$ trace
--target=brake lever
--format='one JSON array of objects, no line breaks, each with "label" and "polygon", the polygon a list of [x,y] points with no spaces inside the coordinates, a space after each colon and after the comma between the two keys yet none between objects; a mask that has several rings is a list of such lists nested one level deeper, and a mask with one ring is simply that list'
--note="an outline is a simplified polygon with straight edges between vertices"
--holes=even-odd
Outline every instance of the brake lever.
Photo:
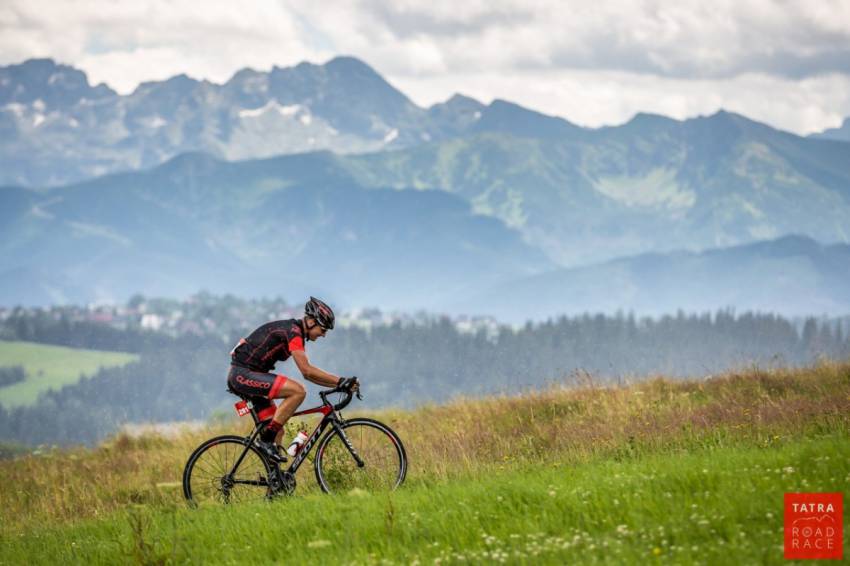
[{"label": "brake lever", "polygon": [[358,399],[358,400],[362,400],[362,395],[359,389],[356,391],[356,395]]}]

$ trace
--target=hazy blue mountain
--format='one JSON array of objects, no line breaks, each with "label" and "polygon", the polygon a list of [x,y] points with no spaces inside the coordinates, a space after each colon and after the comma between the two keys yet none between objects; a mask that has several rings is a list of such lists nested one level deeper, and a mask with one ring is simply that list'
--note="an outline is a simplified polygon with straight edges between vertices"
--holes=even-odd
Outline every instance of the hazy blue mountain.
[{"label": "hazy blue mountain", "polygon": [[121,97],[103,85],[92,88],[83,72],[45,58],[0,68],[0,184],[31,186],[59,185],[113,172],[152,167],[184,152],[202,151],[224,159],[235,160],[323,150],[346,153],[395,149],[483,131],[552,138],[582,130],[563,119],[540,114],[501,100],[486,106],[470,98],[457,96],[427,109],[418,107],[365,63],[351,57],[337,57],[323,65],[305,63],[264,72],[244,68],[222,85],[178,75],[167,80],[142,83],[133,93]]},{"label": "hazy blue mountain", "polygon": [[44,110],[69,108],[83,99],[95,101],[116,97],[116,93],[104,84],[93,87],[89,84],[85,73],[72,67],[55,63],[52,59],[32,59],[20,65],[14,65],[7,67],[0,67],[0,105],[6,106],[11,104],[28,105],[39,102],[36,106]]},{"label": "hazy blue mountain", "polygon": [[827,139],[841,141],[850,141],[850,116],[843,121],[842,126],[835,128],[831,128],[819,133],[811,134],[809,137],[817,139]]},{"label": "hazy blue mountain", "polygon": [[338,298],[338,304],[396,307],[432,307],[458,293],[522,273],[528,274],[552,267],[542,253],[522,243],[520,237],[496,219],[473,215],[466,202],[450,193],[363,189],[353,182],[331,153],[310,154],[228,164],[204,154],[185,154],[151,170],[110,175],[90,181],[45,191],[15,188],[1,188],[0,291],[4,304],[82,303],[98,300],[124,300],[140,290],[150,295],[181,296],[202,289],[245,296],[280,295],[297,301],[310,292]]},{"label": "hazy blue mountain", "polygon": [[[432,105],[428,110],[429,117],[434,123],[441,124],[443,129],[441,133],[448,137],[454,137],[470,131],[480,119],[487,107],[475,99],[457,94],[445,102]],[[431,141],[432,137],[429,132],[422,136],[422,141]]]},{"label": "hazy blue mountain", "polygon": [[642,315],[670,314],[681,308],[687,312],[703,312],[732,307],[740,312],[748,310],[779,313],[791,316],[827,314],[835,316],[850,310],[850,244],[822,245],[806,237],[788,236],[779,239],[697,253],[675,252],[664,254],[647,254],[619,259],[597,265],[557,270],[504,283],[469,295],[448,306],[469,312],[488,314],[519,323],[531,318],[539,320],[576,313],[630,311]]},{"label": "hazy blue mountain", "polygon": [[471,124],[467,131],[471,133],[487,132],[502,133],[519,137],[538,138],[546,140],[553,140],[582,139],[582,134],[591,131],[575,125],[562,118],[539,113],[510,102],[497,99],[487,106],[481,114],[480,119]]},{"label": "hazy blue mountain", "polygon": [[426,129],[427,111],[416,106],[364,63],[349,57],[338,57],[323,65],[303,63],[291,68],[275,68],[266,73],[244,69],[222,86],[182,75],[163,81],[143,83],[131,95],[119,96],[103,86],[90,87],[83,72],[44,59],[0,68],[0,165],[0,183],[32,186],[57,185],[116,171],[151,167],[186,151],[203,151],[226,159],[245,159],[324,149],[342,152],[372,150],[417,140]]},{"label": "hazy blue mountain", "polygon": [[[563,267],[646,253],[726,247],[799,233],[825,243],[850,241],[850,143],[800,137],[727,112],[682,121],[641,113],[624,125],[591,130],[499,100],[486,105],[460,94],[427,109],[418,107],[365,63],[349,57],[338,57],[323,65],[305,64],[263,72],[244,69],[222,85],[180,76],[140,85],[134,93],[122,97],[103,87],[91,87],[82,72],[41,59],[0,69],[0,185],[45,186],[112,172],[154,167],[174,159],[153,172],[119,174],[67,188],[72,192],[106,183],[118,201],[140,181],[174,170],[168,193],[142,199],[137,210],[152,214],[160,210],[153,202],[202,193],[198,209],[227,211],[243,199],[253,207],[266,192],[247,189],[253,181],[233,176],[225,187],[217,176],[198,176],[208,168],[220,176],[230,169],[219,162],[289,153],[287,169],[263,173],[263,185],[273,192],[300,186],[330,198],[327,187],[347,187],[358,195],[363,188],[433,191],[440,194],[398,197],[405,199],[439,199],[470,206],[477,222],[486,216],[521,234],[526,250],[537,249]],[[197,242],[218,241],[207,223],[202,231],[188,226],[186,240],[203,235]],[[47,239],[46,232],[22,224],[20,234]],[[337,157],[308,151],[319,147],[347,154]],[[34,210],[53,214],[53,208],[40,201]],[[38,193],[55,199],[65,188]],[[201,265],[210,265],[203,252],[197,258]],[[14,196],[18,207],[29,196]],[[233,172],[249,165],[234,164]],[[302,177],[289,178],[293,169]]]},{"label": "hazy blue mountain", "polygon": [[522,232],[527,242],[543,249],[552,259],[566,266],[649,252],[730,246],[799,232],[825,242],[850,242],[850,144],[805,138],[777,130],[735,114],[721,111],[711,116],[681,121],[642,113],[623,126],[586,131],[560,123],[558,135],[531,137],[487,132],[395,151],[348,157],[352,173],[365,186],[445,190],[463,197],[480,213],[494,216]]}]

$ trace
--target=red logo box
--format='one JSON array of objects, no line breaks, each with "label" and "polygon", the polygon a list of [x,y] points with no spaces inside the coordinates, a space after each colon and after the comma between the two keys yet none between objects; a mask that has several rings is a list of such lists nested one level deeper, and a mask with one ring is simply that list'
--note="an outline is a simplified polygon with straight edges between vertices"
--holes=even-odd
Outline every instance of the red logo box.
[{"label": "red logo box", "polygon": [[784,558],[789,559],[834,559],[841,560],[843,556],[843,493],[784,493]]}]

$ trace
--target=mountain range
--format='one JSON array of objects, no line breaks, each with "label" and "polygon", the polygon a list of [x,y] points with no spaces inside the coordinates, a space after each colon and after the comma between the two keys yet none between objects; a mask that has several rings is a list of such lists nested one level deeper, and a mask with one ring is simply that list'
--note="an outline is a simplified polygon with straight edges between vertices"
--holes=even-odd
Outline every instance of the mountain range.
[{"label": "mountain range", "polygon": [[642,314],[735,307],[788,314],[839,313],[850,310],[850,246],[843,244],[824,246],[802,235],[702,252],[651,253],[572,268],[560,268],[538,249],[524,242],[521,233],[496,218],[475,214],[466,200],[447,191],[362,187],[351,174],[350,159],[323,152],[240,162],[223,162],[205,154],[185,154],[151,170],[110,175],[68,186],[44,190],[6,187],[0,190],[0,293],[5,303],[43,304],[125,300],[139,291],[156,296],[186,296],[200,289],[244,296],[281,295],[294,299],[314,293],[348,306],[378,305],[384,308],[424,308],[494,316],[514,322],[571,312],[631,310]]},{"label": "mountain range", "polygon": [[[340,56],[323,65],[302,64],[265,73],[245,69],[221,86],[183,76],[142,85],[124,97],[103,85],[91,86],[81,71],[43,59],[0,69],[0,243],[0,291],[6,304],[120,300],[134,293],[185,295],[200,289],[246,295],[284,295],[290,298],[321,291],[354,304],[406,308],[469,308],[511,317],[621,306],[643,311],[747,305],[781,311],[850,309],[850,301],[834,287],[850,234],[850,142],[792,135],[727,111],[683,121],[642,113],[621,126],[590,129],[498,99],[487,105],[460,95],[426,109],[418,107],[362,61]],[[686,278],[694,269],[715,285],[696,289]],[[760,272],[773,288],[748,296]],[[776,256],[773,251],[788,248],[798,252]],[[648,264],[662,280],[648,277]]]},{"label": "mountain range", "polygon": [[222,159],[237,160],[320,150],[348,153],[402,147],[452,136],[472,126],[484,105],[461,96],[426,110],[417,106],[366,64],[352,57],[337,57],[323,65],[305,63],[264,73],[244,68],[222,85],[178,75],[165,81],[141,83],[134,92],[123,97],[104,85],[91,87],[83,71],[44,58],[0,68],[0,184],[42,186],[63,184],[117,171],[152,167],[184,152],[203,151]]}]

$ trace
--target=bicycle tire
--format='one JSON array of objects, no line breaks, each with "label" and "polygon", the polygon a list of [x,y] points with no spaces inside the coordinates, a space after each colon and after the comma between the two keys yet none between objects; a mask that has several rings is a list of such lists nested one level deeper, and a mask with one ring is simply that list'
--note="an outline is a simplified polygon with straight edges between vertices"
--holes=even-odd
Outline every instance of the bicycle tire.
[{"label": "bicycle tire", "polygon": [[330,431],[320,440],[314,464],[316,478],[322,491],[329,493],[349,492],[353,489],[362,489],[368,491],[393,490],[399,487],[405,480],[408,464],[406,452],[400,438],[390,427],[376,420],[365,418],[356,418],[344,422],[341,427],[365,464],[363,468],[359,468],[335,428]]},{"label": "bicycle tire", "polygon": [[226,435],[209,439],[200,445],[190,456],[184,469],[183,478],[183,491],[185,499],[194,507],[211,503],[226,504],[243,501],[269,498],[272,494],[271,481],[272,467],[263,454],[255,446],[249,446],[244,458],[234,476],[228,479],[227,475],[246,446],[246,438],[232,435]]}]

